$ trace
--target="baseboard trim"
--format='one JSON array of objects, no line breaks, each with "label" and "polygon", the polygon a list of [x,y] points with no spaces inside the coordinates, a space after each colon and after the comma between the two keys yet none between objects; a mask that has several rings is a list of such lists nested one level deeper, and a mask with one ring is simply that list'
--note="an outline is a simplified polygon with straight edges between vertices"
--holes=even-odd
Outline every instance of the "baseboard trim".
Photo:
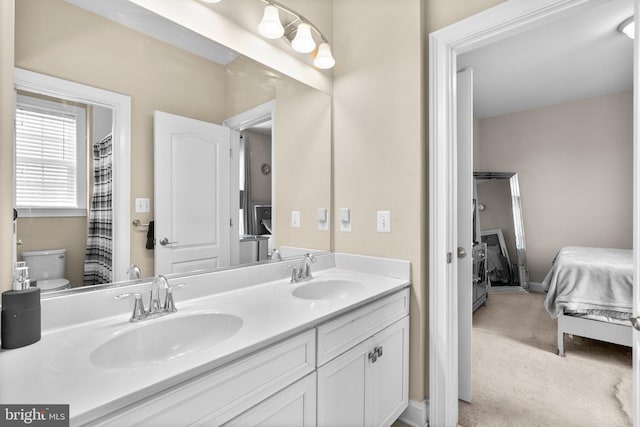
[{"label": "baseboard trim", "polygon": [[424,427],[428,426],[428,420],[429,406],[428,399],[421,402],[410,400],[407,409],[403,412],[399,418],[400,421],[412,427]]},{"label": "baseboard trim", "polygon": [[546,293],[547,291],[542,283],[536,282],[529,282],[529,290],[530,292],[539,293]]}]

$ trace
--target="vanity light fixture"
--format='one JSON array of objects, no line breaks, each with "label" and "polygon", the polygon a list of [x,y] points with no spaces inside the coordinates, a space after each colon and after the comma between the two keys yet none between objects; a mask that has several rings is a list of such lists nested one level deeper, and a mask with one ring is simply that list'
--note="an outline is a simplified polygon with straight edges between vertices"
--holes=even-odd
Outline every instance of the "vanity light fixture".
[{"label": "vanity light fixture", "polygon": [[[270,0],[261,0],[267,3],[265,7],[263,17],[258,26],[258,30],[265,38],[276,39],[284,36],[290,43],[293,49],[301,53],[307,53],[311,52],[314,57],[313,63],[317,68],[326,69],[332,68],[335,64],[335,60],[332,55],[330,46],[326,37],[309,21],[300,14],[276,1]],[[283,26],[279,15],[279,11],[285,12],[289,17],[294,18],[285,26]],[[316,50],[316,42],[312,36],[314,31],[319,39],[319,45]]]},{"label": "vanity light fixture", "polygon": [[634,16],[631,16],[624,21],[619,25],[618,30],[619,31],[627,36],[632,39],[634,39],[635,31],[635,25]]}]

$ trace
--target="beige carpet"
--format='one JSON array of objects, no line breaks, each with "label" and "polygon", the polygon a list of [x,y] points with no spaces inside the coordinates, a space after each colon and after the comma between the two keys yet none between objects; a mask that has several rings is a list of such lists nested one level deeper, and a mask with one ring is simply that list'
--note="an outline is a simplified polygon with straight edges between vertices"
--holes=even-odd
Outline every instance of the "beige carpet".
[{"label": "beige carpet", "polygon": [[472,370],[473,392],[472,403],[460,402],[459,423],[462,427],[487,426],[631,426],[632,372],[632,359],[631,348],[570,336],[565,339],[566,358],[556,356],[556,321],[550,318],[543,306],[544,294],[501,294],[490,294],[487,304],[475,312],[473,322],[473,366]]}]

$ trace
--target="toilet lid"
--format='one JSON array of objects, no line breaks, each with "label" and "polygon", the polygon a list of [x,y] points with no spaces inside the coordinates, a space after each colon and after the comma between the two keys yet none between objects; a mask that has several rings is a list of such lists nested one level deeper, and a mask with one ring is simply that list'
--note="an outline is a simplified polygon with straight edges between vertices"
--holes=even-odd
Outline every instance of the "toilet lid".
[{"label": "toilet lid", "polygon": [[57,279],[52,279],[38,280],[35,285],[40,288],[42,292],[43,291],[47,291],[63,289],[67,288],[69,285],[69,280],[62,278]]}]

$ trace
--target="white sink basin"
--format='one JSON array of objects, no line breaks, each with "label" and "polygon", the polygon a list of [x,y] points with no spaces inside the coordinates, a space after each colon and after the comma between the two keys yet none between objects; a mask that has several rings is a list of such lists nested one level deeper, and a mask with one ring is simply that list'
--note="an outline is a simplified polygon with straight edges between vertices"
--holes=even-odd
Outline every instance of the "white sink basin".
[{"label": "white sink basin", "polygon": [[242,319],[233,315],[217,313],[200,313],[177,317],[170,315],[154,320],[144,321],[132,328],[116,334],[93,351],[90,356],[91,361],[95,366],[110,368],[131,368],[174,359],[196,351],[211,347],[229,338],[239,331],[243,323]]},{"label": "white sink basin", "polygon": [[293,296],[298,298],[314,300],[329,300],[345,298],[360,292],[365,289],[364,285],[359,282],[348,280],[315,280],[302,285],[297,286],[292,292]]}]

